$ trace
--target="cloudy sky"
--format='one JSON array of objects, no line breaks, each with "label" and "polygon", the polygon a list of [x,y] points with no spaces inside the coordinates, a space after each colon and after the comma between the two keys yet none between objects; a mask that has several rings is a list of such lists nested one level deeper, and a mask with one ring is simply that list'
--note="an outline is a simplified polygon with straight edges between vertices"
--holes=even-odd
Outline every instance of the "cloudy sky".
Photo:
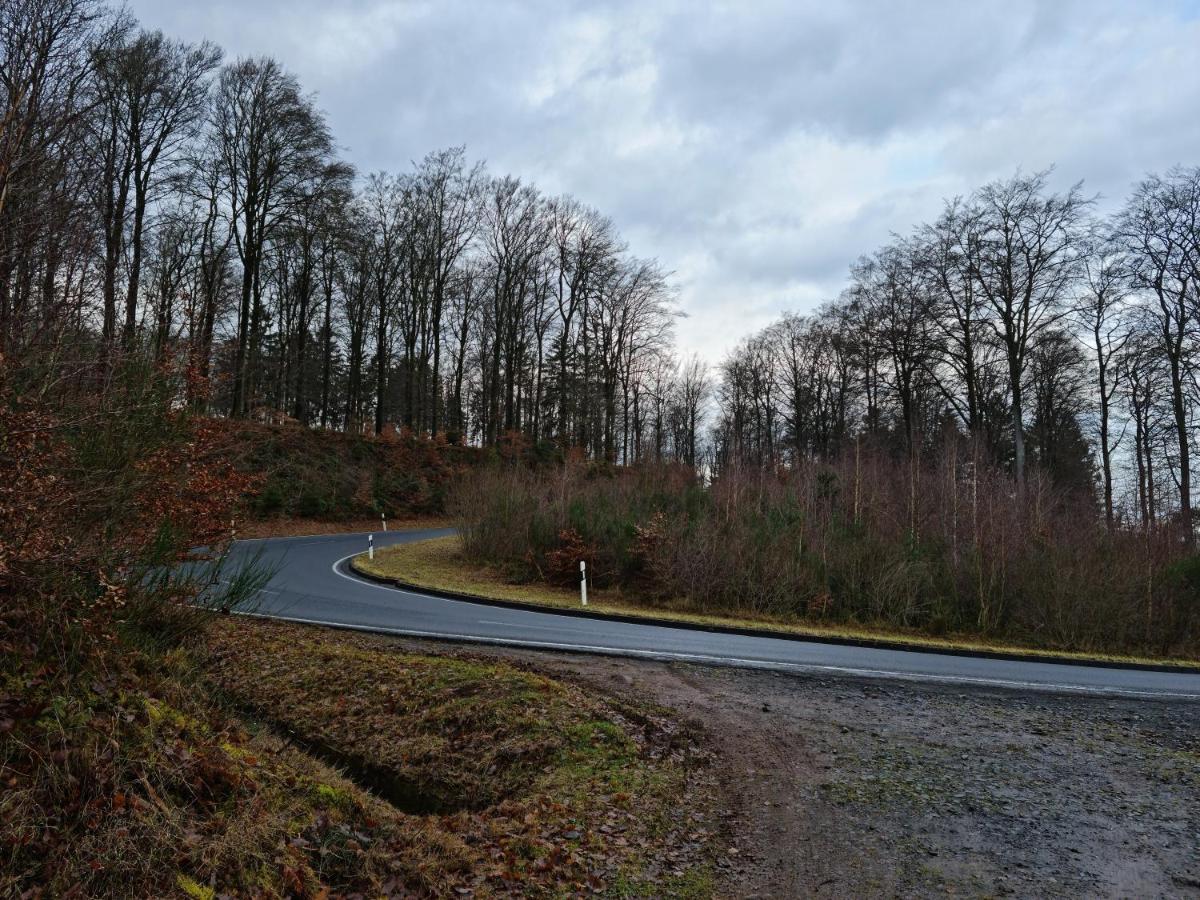
[{"label": "cloudy sky", "polygon": [[190,40],[210,38],[233,56],[271,54],[296,73],[326,111],[346,157],[364,171],[401,169],[433,149],[462,143],[495,172],[515,174],[551,193],[569,192],[611,216],[638,255],[658,257],[673,275],[685,317],[678,326],[680,348],[717,361],[736,341],[786,309],[805,310],[838,293],[854,258],[937,213],[943,197],[964,193],[993,178],[1054,165],[1059,186],[1080,180],[1110,208],[1144,172],[1200,161],[1200,0],[1106,0],[863,2],[550,2],[355,0],[130,0],[129,7],[144,24]]}]

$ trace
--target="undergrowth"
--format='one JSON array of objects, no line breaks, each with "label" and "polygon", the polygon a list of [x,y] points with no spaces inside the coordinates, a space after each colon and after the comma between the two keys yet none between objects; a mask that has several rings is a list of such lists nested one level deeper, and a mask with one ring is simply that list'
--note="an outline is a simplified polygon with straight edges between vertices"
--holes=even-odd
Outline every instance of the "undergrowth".
[{"label": "undergrowth", "polygon": [[[398,895],[572,893],[642,880],[642,857],[671,839],[660,825],[683,797],[689,749],[657,738],[671,728],[630,723],[620,711],[573,688],[510,668],[371,651],[333,636],[321,638],[220,614],[251,598],[264,573],[230,570],[223,562],[232,520],[262,481],[231,460],[223,427],[190,414],[176,401],[187,375],[122,361],[102,395],[85,383],[34,390],[0,362],[0,736],[0,896],[159,897]],[[620,843],[591,827],[609,822]]]},{"label": "undergrowth", "polygon": [[1007,474],[975,463],[968,448],[949,446],[941,456],[910,463],[881,451],[827,461],[810,460],[777,472],[733,468],[707,483],[679,465],[644,465],[622,470],[571,464],[541,471],[495,466],[475,471],[458,486],[451,501],[468,562],[496,567],[512,581],[575,586],[584,560],[593,587],[616,588],[645,605],[692,613],[830,626],[880,626],[936,638],[950,634],[1047,650],[1200,659],[1200,560],[1170,523],[1148,529],[1119,526],[1109,531],[1086,496],[1058,489],[1037,473],[1021,488]]}]

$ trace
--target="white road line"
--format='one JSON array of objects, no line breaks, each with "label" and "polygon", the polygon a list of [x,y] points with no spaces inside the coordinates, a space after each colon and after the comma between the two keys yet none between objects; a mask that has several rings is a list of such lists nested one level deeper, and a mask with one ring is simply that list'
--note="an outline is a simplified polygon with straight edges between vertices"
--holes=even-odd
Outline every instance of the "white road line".
[{"label": "white road line", "polygon": [[1058,683],[1019,681],[981,677],[901,672],[820,664],[795,663],[679,652],[626,649],[580,644],[570,644],[404,629],[381,626],[368,626],[299,617],[246,612],[247,616],[288,621],[370,633],[383,633],[412,637],[598,654],[703,663],[746,668],[793,671],[805,673],[831,673],[871,678],[881,678],[1050,691],[1073,692],[1105,696],[1114,695],[1150,698],[1200,700],[1200,694],[1165,691],[1148,691]]},{"label": "white road line", "polygon": [[[361,555],[367,551],[356,551],[335,561],[331,567],[333,573],[360,586],[366,586],[395,593],[414,594],[396,586],[383,585],[366,579],[353,576],[340,571],[338,567],[345,561]],[[455,602],[448,599],[421,594],[422,599],[441,600],[447,602]]]}]

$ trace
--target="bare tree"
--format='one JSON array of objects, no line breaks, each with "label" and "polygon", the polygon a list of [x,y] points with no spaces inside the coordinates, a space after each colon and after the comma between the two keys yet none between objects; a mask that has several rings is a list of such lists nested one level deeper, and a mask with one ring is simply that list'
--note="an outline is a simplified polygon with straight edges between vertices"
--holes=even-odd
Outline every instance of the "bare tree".
[{"label": "bare tree", "polygon": [[910,453],[915,453],[920,444],[919,408],[931,380],[929,376],[935,355],[935,345],[931,333],[935,319],[933,301],[922,276],[920,259],[916,249],[911,243],[896,241],[851,270],[857,296],[870,307],[869,326],[874,328],[877,336],[873,338],[886,357],[888,372],[885,380],[889,381],[899,410],[904,442]]},{"label": "bare tree", "polygon": [[262,322],[261,271],[266,243],[325,170],[334,145],[324,118],[309,99],[302,96],[297,80],[269,58],[239,60],[221,71],[213,113],[213,130],[222,165],[226,203],[235,245],[243,268],[234,365],[231,406],[233,415],[246,415],[251,373],[249,364],[256,353]]},{"label": "bare tree", "polygon": [[128,351],[134,340],[143,255],[143,241],[149,205],[157,189],[167,181],[173,164],[183,157],[207,111],[208,77],[220,62],[221,52],[207,41],[195,47],[168,39],[160,32],[141,32],[130,38],[125,35],[97,53],[97,81],[100,86],[104,169],[102,190],[105,239],[105,322],[110,340],[116,325],[110,319],[115,297],[116,267],[128,241],[128,281],[125,295],[123,342]]},{"label": "bare tree", "polygon": [[1200,261],[1197,251],[1200,222],[1200,170],[1174,169],[1165,177],[1153,176],[1140,183],[1116,223],[1117,238],[1128,253],[1129,269],[1134,286],[1152,298],[1148,305],[1159,344],[1169,372],[1169,390],[1178,457],[1178,488],[1180,523],[1189,545],[1194,543],[1190,463],[1190,418],[1185,385],[1192,359]]},{"label": "bare tree", "polygon": [[1020,485],[1025,479],[1025,454],[1023,382],[1030,352],[1040,335],[1068,313],[1064,304],[1080,264],[1084,216],[1090,202],[1083,198],[1078,184],[1063,194],[1047,192],[1048,171],[991,183],[980,190],[973,200],[979,232],[979,251],[973,273],[978,287],[990,307],[990,323],[1005,350],[1008,366],[1015,475]]},{"label": "bare tree", "polygon": [[989,362],[984,299],[977,289],[975,275],[978,251],[978,229],[970,209],[958,198],[945,204],[942,214],[932,225],[923,226],[918,232],[917,243],[921,269],[934,305],[931,317],[932,328],[939,334],[938,347],[942,369],[952,377],[939,379],[943,395],[972,435],[980,435],[984,431],[983,370]]},{"label": "bare tree", "polygon": [[402,288],[402,253],[404,205],[404,186],[400,180],[385,173],[370,176],[364,195],[363,205],[369,242],[370,276],[372,299],[374,305],[376,350],[374,366],[376,373],[375,408],[375,434],[382,433],[386,418],[388,377],[391,364],[391,326],[399,293]]},{"label": "bare tree", "polygon": [[1112,455],[1120,441],[1111,438],[1111,418],[1113,399],[1120,384],[1120,369],[1113,364],[1129,340],[1130,330],[1122,315],[1128,295],[1128,275],[1125,257],[1106,234],[1093,234],[1082,262],[1081,292],[1075,308],[1077,321],[1093,356],[1099,416],[1099,441],[1105,521],[1110,531],[1114,525],[1114,495]]},{"label": "bare tree", "polygon": [[[11,355],[32,344],[57,340],[57,333],[78,317],[83,300],[83,280],[93,232],[85,200],[92,177],[92,155],[83,153],[89,116],[95,107],[94,50],[111,41],[114,24],[96,0],[8,0],[0,17],[0,87],[5,107],[0,115],[0,350]],[[74,290],[76,304],[68,302]]]}]

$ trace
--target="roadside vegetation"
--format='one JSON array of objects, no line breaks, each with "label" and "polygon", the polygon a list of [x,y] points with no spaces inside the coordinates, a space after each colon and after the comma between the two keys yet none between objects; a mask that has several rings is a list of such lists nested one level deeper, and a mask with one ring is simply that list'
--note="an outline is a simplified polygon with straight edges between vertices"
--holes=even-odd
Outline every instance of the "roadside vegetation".
[{"label": "roadside vegetation", "polygon": [[542,473],[496,466],[463,481],[454,498],[465,561],[495,567],[511,582],[577,586],[579,560],[586,560],[595,587],[619,590],[622,602],[651,609],[774,622],[857,627],[938,637],[951,635],[1032,648],[1153,657],[1200,658],[1200,564],[1174,530],[1107,529],[1083,496],[1053,487],[1048,480],[1034,475],[1021,493],[1003,471],[975,464],[968,447],[952,444],[933,461],[916,463],[865,448],[848,457],[777,472],[733,468],[707,484],[682,466],[642,466],[620,471],[579,465]]},{"label": "roadside vegetation", "polygon": [[[389,815],[377,822],[368,814],[333,841],[350,839],[359,861],[352,886],[370,893],[388,883],[388,872],[404,875],[392,884],[439,894],[667,893],[673,896],[708,896],[711,875],[702,840],[684,838],[686,833],[714,836],[700,797],[690,789],[702,755],[685,731],[652,707],[628,704],[515,666],[461,654],[432,656],[398,651],[379,638],[331,633],[289,625],[222,622],[212,632],[206,676],[219,694],[242,710],[251,726],[283,734],[315,756],[345,770],[355,783],[383,801]],[[363,794],[316,787],[333,805],[353,808]]]},{"label": "roadside vegetation", "polygon": [[[938,634],[884,623],[850,622],[750,613],[740,615],[718,610],[703,612],[682,598],[659,598],[650,602],[637,587],[626,589],[612,585],[601,589],[594,584],[589,585],[587,610],[590,615],[640,618],[710,628],[732,628],[818,639],[859,642],[886,647],[921,647],[937,650],[1044,656],[1049,659],[1096,659],[1119,663],[1148,663],[1189,666],[1196,662],[1185,657],[1142,656],[1126,652],[1082,651],[1036,647],[972,633],[949,632]],[[458,534],[390,546],[376,552],[373,560],[362,554],[351,565],[362,574],[404,585],[439,590],[487,600],[570,611],[582,609],[578,583],[569,586],[513,578],[503,566],[471,560],[465,555]]]},{"label": "roadside vegetation", "polygon": [[443,516],[448,488],[455,479],[487,456],[478,448],[415,436],[411,431],[391,429],[379,437],[328,431],[315,431],[294,423],[271,424],[223,419],[211,423],[222,453],[240,472],[256,479],[256,488],[243,507],[249,523],[268,523],[299,519],[316,522],[378,522],[382,514],[394,522],[407,518]]},{"label": "roadside vegetation", "polygon": [[[325,897],[336,893],[513,894],[635,890],[653,864],[685,893],[707,894],[708,874],[700,843],[686,860],[675,852],[681,826],[693,831],[704,826],[679,817],[698,756],[685,734],[655,710],[624,705],[510,666],[415,654],[218,613],[250,599],[261,574],[233,571],[221,563],[231,519],[262,484],[230,460],[222,427],[172,402],[176,380],[131,358],[117,368],[104,394],[58,387],[51,407],[26,382],[33,370],[0,372],[0,594],[0,895]],[[207,567],[176,568],[195,546],[206,546]],[[676,861],[664,870],[655,860],[670,850]]]}]

